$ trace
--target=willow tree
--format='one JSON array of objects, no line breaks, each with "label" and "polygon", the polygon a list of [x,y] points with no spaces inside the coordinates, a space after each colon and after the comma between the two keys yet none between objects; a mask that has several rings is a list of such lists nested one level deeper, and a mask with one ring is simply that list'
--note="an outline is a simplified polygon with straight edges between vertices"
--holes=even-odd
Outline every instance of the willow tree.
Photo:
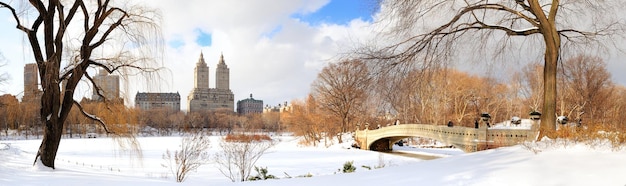
[{"label": "willow tree", "polygon": [[[83,115],[100,123],[107,133],[116,133],[113,126],[105,124],[103,120],[85,111],[78,101],[74,100],[74,92],[80,81],[85,80],[100,97],[104,97],[100,86],[95,83],[89,72],[94,72],[89,68],[105,69],[108,73],[131,74],[155,70],[154,66],[158,65],[154,57],[161,44],[158,12],[139,5],[133,5],[126,1],[96,0],[92,1],[74,0],[67,1],[55,0],[29,0],[28,2],[14,1],[0,1],[0,7],[10,11],[17,28],[25,34],[32,51],[34,61],[37,65],[42,89],[40,117],[44,126],[44,132],[42,142],[39,148],[35,162],[39,161],[45,166],[54,168],[56,155],[61,139],[63,126],[73,106],[77,107]],[[24,6],[27,11],[21,10]]]},{"label": "willow tree", "polygon": [[624,23],[619,13],[622,2],[615,0],[600,0],[596,1],[578,0],[420,0],[403,1],[387,0],[380,3],[381,11],[379,23],[386,26],[380,37],[382,43],[378,43],[373,47],[367,47],[357,53],[364,55],[366,59],[377,60],[384,66],[409,66],[413,68],[429,68],[444,65],[456,55],[474,57],[478,60],[485,59],[489,56],[510,62],[518,58],[526,58],[530,55],[543,56],[543,81],[544,85],[540,137],[555,130],[557,89],[557,67],[563,55],[567,53],[577,53],[573,49],[579,49],[597,52],[608,50],[614,36],[624,36]]}]

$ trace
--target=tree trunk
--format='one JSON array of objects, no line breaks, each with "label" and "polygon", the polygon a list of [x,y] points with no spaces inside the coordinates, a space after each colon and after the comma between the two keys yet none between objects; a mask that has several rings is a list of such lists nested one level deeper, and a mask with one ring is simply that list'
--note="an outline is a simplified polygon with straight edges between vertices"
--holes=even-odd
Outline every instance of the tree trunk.
[{"label": "tree trunk", "polygon": [[[55,169],[54,163],[63,131],[63,126],[64,122],[67,117],[68,108],[64,108],[63,112],[61,112],[60,92],[58,74],[59,73],[57,65],[61,59],[56,58],[47,62],[43,65],[39,65],[39,69],[45,69],[46,73],[41,73],[41,84],[43,89],[43,93],[41,97],[41,107],[40,114],[42,123],[44,123],[44,132],[42,142],[38,151],[37,156],[43,165]],[[71,106],[71,104],[65,104],[62,106],[64,107]],[[66,99],[65,102],[70,103],[71,100]],[[67,96],[74,95],[71,91]]]},{"label": "tree trunk", "polygon": [[532,11],[537,17],[540,23],[540,30],[544,39],[545,44],[544,69],[543,75],[544,75],[544,96],[540,128],[538,139],[539,141],[544,136],[553,137],[554,131],[556,131],[556,101],[557,95],[556,82],[557,68],[560,51],[560,36],[557,30],[555,21],[557,12],[559,7],[559,0],[553,0],[549,13],[546,17],[544,11],[538,0],[527,1],[528,2]]},{"label": "tree trunk", "polygon": [[[539,140],[544,136],[552,137],[553,132],[556,131],[556,101],[557,95],[556,82],[558,58],[558,52],[553,51],[551,52],[547,49],[545,58],[544,73],[544,93],[543,113],[541,117],[541,124],[540,131]],[[559,49],[551,49],[557,51]]]},{"label": "tree trunk", "polygon": [[48,167],[55,168],[54,163],[55,163],[55,159],[61,139],[62,133],[63,125],[58,123],[54,123],[50,120],[47,120],[44,129],[44,135],[37,155],[42,164]]}]

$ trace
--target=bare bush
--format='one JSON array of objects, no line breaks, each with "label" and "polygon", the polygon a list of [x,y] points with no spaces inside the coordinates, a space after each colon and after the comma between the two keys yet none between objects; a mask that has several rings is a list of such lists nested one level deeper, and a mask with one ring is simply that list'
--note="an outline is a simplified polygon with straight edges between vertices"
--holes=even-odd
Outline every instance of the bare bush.
[{"label": "bare bush", "polygon": [[377,169],[380,168],[384,168],[386,166],[385,161],[384,155],[383,153],[379,153],[378,160],[378,164],[375,168]]},{"label": "bare bush", "polygon": [[233,182],[240,181],[242,182],[248,180],[251,172],[259,158],[270,148],[275,144],[269,137],[257,135],[229,135],[220,142],[221,151],[217,153],[214,157],[217,167],[221,173]]},{"label": "bare bush", "polygon": [[163,154],[163,158],[166,162],[162,164],[163,167],[168,168],[171,173],[175,176],[177,182],[184,182],[189,172],[197,170],[200,166],[208,163],[210,159],[207,151],[210,147],[210,141],[208,137],[204,136],[200,133],[194,133],[187,136],[183,137],[181,141],[180,150],[176,150],[172,154],[169,149]]}]

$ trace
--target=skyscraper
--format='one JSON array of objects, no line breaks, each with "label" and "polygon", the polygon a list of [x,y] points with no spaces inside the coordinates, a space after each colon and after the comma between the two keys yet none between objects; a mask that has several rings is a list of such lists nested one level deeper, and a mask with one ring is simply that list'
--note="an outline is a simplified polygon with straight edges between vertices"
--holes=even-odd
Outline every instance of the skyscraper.
[{"label": "skyscraper", "polygon": [[[120,100],[120,96],[119,95],[120,89],[119,76],[115,75],[110,75],[106,70],[102,69],[98,72],[100,73],[93,77],[94,84],[95,83],[100,89],[100,94],[104,96],[108,101],[115,101]],[[99,101],[103,101],[103,98],[99,95],[97,93],[95,87],[92,92],[92,100]]]},{"label": "skyscraper", "polygon": [[223,55],[221,55],[216,68],[216,88],[209,88],[209,68],[205,61],[202,52],[194,70],[194,88],[190,93],[188,97],[188,112],[222,109],[228,109],[232,111],[234,110],[234,95],[229,88],[229,69],[225,63]]},{"label": "skyscraper", "polygon": [[24,91],[22,101],[25,102],[35,101],[39,100],[42,92],[39,90],[38,86],[38,67],[36,63],[29,63],[24,66]]}]

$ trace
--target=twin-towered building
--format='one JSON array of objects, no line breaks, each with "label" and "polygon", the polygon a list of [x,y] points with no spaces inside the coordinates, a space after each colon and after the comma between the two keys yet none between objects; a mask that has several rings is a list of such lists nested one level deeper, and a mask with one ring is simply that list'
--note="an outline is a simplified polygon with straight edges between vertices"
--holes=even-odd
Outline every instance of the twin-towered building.
[{"label": "twin-towered building", "polygon": [[[226,64],[223,55],[220,56],[215,73],[216,88],[209,88],[209,68],[203,57],[203,53],[202,52],[194,70],[194,87],[187,98],[188,103],[187,112],[200,112],[221,109],[234,110],[234,95],[230,89],[229,85],[230,76],[229,69]],[[135,106],[144,110],[157,109],[165,108],[180,111],[180,95],[177,93],[137,93],[135,100]]]},{"label": "twin-towered building", "polygon": [[234,95],[230,89],[229,85],[230,83],[229,69],[224,60],[223,53],[220,57],[215,72],[216,88],[209,88],[209,68],[205,61],[202,52],[194,70],[194,88],[188,96],[188,111],[191,112],[225,109],[232,111],[234,110]]}]

